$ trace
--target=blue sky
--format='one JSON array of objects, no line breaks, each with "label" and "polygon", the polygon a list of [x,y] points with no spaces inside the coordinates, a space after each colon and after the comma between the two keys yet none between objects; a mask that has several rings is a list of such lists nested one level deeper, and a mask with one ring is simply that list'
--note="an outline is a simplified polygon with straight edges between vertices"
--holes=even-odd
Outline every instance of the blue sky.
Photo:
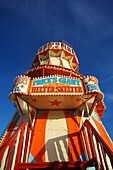
[{"label": "blue sky", "polygon": [[56,0],[9,0],[0,0],[0,107],[1,105],[0,114],[1,115],[0,122],[0,135],[4,129],[12,116],[15,109],[12,103],[9,101],[8,96],[12,89],[15,77],[19,75],[24,74],[27,70],[31,68],[32,61],[36,53],[38,48],[45,43],[52,41],[60,41],[64,39],[72,45],[77,55],[79,62],[79,72],[84,75],[92,75],[96,77],[99,81],[99,85],[105,97],[106,110],[103,115],[102,121],[113,141],[113,85],[112,87],[113,81],[113,0]]}]

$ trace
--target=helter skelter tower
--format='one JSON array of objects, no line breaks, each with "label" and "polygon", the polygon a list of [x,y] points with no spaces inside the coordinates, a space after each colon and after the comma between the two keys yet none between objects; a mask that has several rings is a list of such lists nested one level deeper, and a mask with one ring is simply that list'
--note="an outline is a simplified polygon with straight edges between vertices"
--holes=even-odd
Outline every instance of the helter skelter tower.
[{"label": "helter skelter tower", "polygon": [[92,76],[83,76],[78,71],[78,59],[72,47],[64,41],[60,42],[51,42],[46,44],[39,48],[35,58],[34,58],[31,69],[30,69],[23,75],[16,77],[13,89],[9,96],[10,100],[15,104],[16,110],[9,124],[5,130],[1,139],[0,152],[0,166],[1,170],[18,170],[51,169],[85,169],[92,170],[96,169],[109,170],[113,169],[113,145],[101,121],[102,115],[105,109],[105,106],[103,100],[103,95],[99,88],[97,79]]}]

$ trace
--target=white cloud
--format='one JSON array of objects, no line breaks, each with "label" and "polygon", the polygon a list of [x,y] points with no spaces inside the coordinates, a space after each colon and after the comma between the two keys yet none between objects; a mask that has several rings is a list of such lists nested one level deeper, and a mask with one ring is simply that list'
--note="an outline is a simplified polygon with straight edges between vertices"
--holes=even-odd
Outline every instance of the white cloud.
[{"label": "white cloud", "polygon": [[109,93],[104,93],[106,99],[112,101],[113,101],[113,94]]},{"label": "white cloud", "polygon": [[[104,79],[102,80],[103,84],[109,83],[110,84],[113,80],[113,75],[107,77],[106,75],[106,79]],[[110,69],[109,66],[107,70],[109,70],[110,73]],[[105,71],[105,73],[106,73],[106,72]]]},{"label": "white cloud", "polygon": [[97,2],[97,5],[93,6],[87,2],[87,3],[84,1],[80,2],[82,1],[71,1],[71,4],[69,0],[68,8],[70,8],[70,12],[72,12],[74,18],[78,17],[79,20],[81,20],[81,22],[86,28],[92,32],[94,29],[96,32],[97,33],[102,34],[102,35],[107,33],[107,34],[111,35],[112,33],[112,27],[111,29],[112,22],[110,18],[108,16],[105,10],[100,9]]},{"label": "white cloud", "polygon": [[113,75],[109,77],[108,76],[107,82],[109,82],[113,80]]}]

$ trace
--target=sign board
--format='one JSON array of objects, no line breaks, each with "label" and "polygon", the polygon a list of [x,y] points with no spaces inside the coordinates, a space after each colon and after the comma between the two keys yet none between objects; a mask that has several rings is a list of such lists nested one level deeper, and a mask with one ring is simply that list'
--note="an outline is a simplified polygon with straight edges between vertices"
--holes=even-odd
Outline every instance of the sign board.
[{"label": "sign board", "polygon": [[52,93],[50,94],[80,94],[78,95],[83,94],[83,90],[82,81],[79,79],[74,79],[63,77],[54,76],[52,77],[42,78],[38,79],[34,79],[32,82],[31,92],[29,93],[34,94],[44,94],[44,93],[48,94]]},{"label": "sign board", "polygon": [[32,80],[30,77],[26,76],[18,76],[15,82],[13,90],[13,93],[16,93],[28,95],[65,95],[82,95],[92,93],[98,93],[99,99],[98,98],[99,102],[103,97],[103,95],[101,92],[99,88],[97,79],[96,78],[92,76],[88,76],[83,79],[73,78],[60,76],[56,76],[37,78]]}]

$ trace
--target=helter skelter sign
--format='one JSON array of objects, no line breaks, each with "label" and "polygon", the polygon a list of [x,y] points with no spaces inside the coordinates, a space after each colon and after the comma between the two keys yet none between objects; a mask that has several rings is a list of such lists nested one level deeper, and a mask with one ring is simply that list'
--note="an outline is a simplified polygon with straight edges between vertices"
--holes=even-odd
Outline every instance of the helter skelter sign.
[{"label": "helter skelter sign", "polygon": [[32,79],[30,77],[26,76],[18,76],[16,79],[12,93],[15,93],[29,95],[82,95],[94,92],[94,93],[98,93],[101,94],[96,78],[92,77],[92,76],[84,78],[84,79],[77,78],[73,78],[56,75],[48,77],[43,77]]},{"label": "helter skelter sign", "polygon": [[74,79],[66,77],[62,77],[54,76],[53,77],[49,77],[38,79],[34,79],[32,82],[31,94],[45,94],[43,93],[50,94],[62,94],[60,93],[65,94],[76,94],[80,95],[83,94],[83,90],[82,81],[79,79]]},{"label": "helter skelter sign", "polygon": [[[32,105],[33,107],[43,109],[44,107],[49,109],[53,108],[53,105],[51,107],[51,103],[53,104],[54,102],[54,109],[59,109],[57,108],[63,109],[65,108],[70,109],[79,107],[86,100],[96,96],[96,101],[99,102],[102,100],[103,96],[99,88],[97,79],[95,77],[91,76],[84,77],[82,78],[65,76],[57,75],[38,77],[32,79],[28,76],[23,75],[25,76],[18,76],[15,81],[14,87],[9,97],[13,102],[17,102],[17,100],[15,97],[16,94],[18,97]],[[58,106],[58,101],[60,102],[60,106]]]}]

